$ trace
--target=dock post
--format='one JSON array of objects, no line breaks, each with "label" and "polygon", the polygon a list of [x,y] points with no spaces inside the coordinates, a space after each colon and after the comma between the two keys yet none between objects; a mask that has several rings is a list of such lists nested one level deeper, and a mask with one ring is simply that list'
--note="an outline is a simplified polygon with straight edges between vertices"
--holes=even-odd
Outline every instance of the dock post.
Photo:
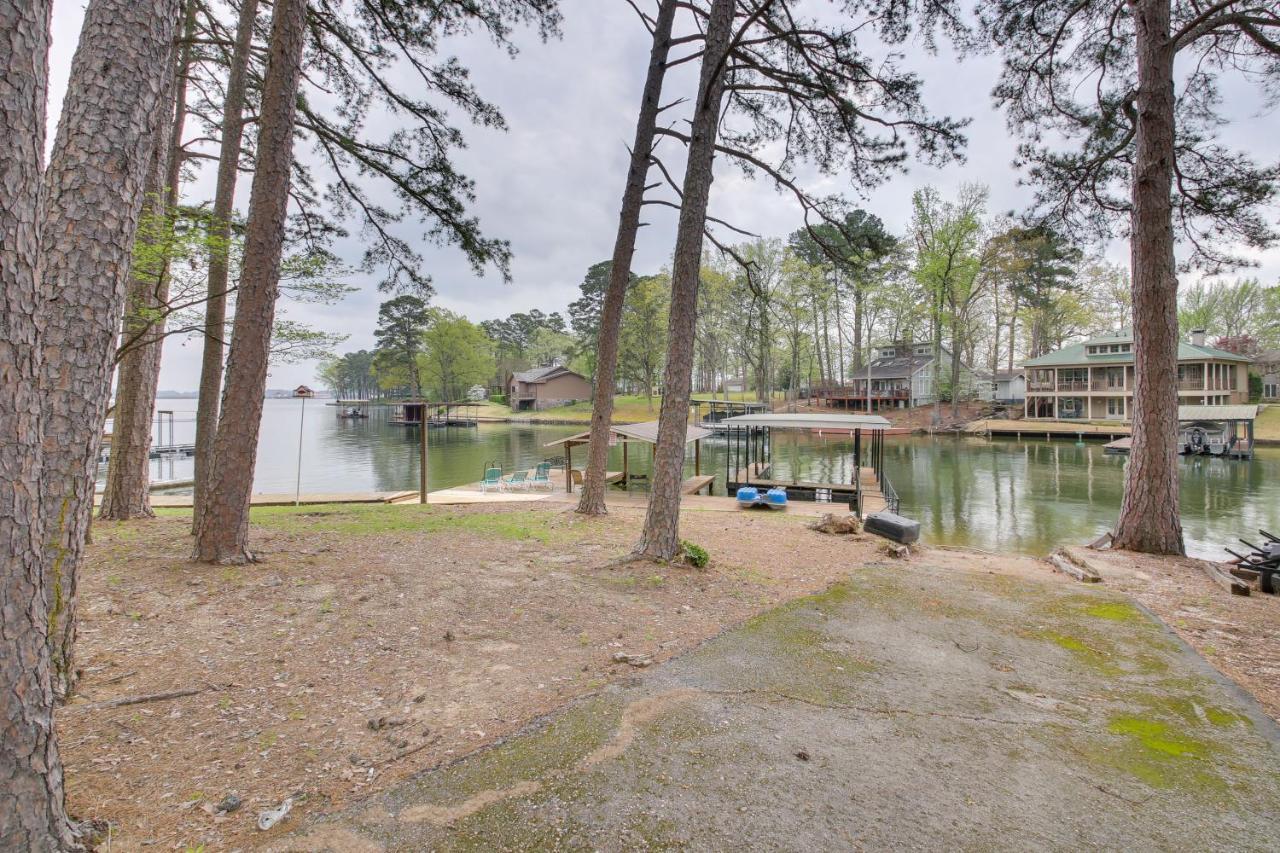
[{"label": "dock post", "polygon": [[420,504],[427,504],[429,484],[428,479],[429,447],[429,430],[425,416],[420,426]]}]

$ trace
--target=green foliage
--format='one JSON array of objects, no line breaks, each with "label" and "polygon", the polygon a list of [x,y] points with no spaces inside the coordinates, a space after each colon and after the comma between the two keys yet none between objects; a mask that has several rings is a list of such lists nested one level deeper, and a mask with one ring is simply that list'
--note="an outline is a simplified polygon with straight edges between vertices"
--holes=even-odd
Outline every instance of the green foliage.
[{"label": "green foliage", "polygon": [[702,547],[688,540],[682,540],[681,545],[684,561],[689,565],[695,568],[702,569],[706,568],[709,563],[709,553]]},{"label": "green foliage", "polygon": [[1263,377],[1257,374],[1250,373],[1248,377],[1248,398],[1250,402],[1258,402],[1262,399],[1264,388]]},{"label": "green foliage", "polygon": [[664,362],[667,345],[668,314],[670,301],[670,278],[665,274],[639,278],[629,291],[624,305],[619,344],[618,374],[622,380],[640,391],[652,402]]},{"label": "green foliage", "polygon": [[493,373],[494,363],[491,340],[481,328],[460,315],[441,309],[431,311],[431,322],[422,336],[423,353],[419,357],[419,365],[424,384],[434,399],[449,401],[465,399],[468,391],[474,384],[486,384]]}]

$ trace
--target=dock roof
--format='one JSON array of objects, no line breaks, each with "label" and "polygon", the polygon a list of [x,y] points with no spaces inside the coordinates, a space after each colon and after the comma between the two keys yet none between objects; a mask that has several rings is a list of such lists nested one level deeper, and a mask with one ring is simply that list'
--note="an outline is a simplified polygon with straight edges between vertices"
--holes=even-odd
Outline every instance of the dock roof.
[{"label": "dock roof", "polygon": [[1179,406],[1178,415],[1179,422],[1198,421],[1251,421],[1257,418],[1258,406],[1254,404],[1248,405],[1193,405]]},{"label": "dock roof", "polygon": [[[657,444],[659,421],[650,421],[642,423],[610,425],[609,432],[628,440]],[[579,444],[588,441],[590,437],[590,430],[546,443],[545,448],[571,443]],[[689,425],[686,430],[686,444],[713,435],[713,431],[699,426]]]}]

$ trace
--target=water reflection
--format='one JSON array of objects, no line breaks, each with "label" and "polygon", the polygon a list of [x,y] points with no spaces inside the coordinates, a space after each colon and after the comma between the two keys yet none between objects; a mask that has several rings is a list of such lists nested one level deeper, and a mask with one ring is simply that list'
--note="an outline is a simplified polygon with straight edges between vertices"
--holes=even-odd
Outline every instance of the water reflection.
[{"label": "water reflection", "polygon": [[[1043,553],[1061,541],[1088,541],[1113,525],[1120,505],[1125,457],[1104,454],[1100,442],[1077,447],[1072,441],[1022,441],[1011,439],[893,437],[885,445],[885,468],[902,499],[903,512],[920,520],[927,541],[973,545],[986,549]],[[301,424],[303,492],[407,491],[418,487],[419,429],[389,423],[390,408],[372,406],[369,419],[339,420],[336,409],[311,400]],[[1187,545],[1194,554],[1221,557],[1237,536],[1251,537],[1260,526],[1280,534],[1280,448],[1261,448],[1253,464],[1200,457],[1183,459],[1181,504]],[[483,424],[476,428],[431,428],[430,478],[433,490],[479,481],[487,464],[496,463],[506,471],[530,467],[563,451],[546,445],[583,430],[582,426]],[[853,439],[796,432],[775,435],[771,453],[776,479],[851,482],[853,474]],[[255,492],[293,491],[298,452],[301,400],[266,400],[255,477]],[[702,442],[702,473],[716,475],[715,493],[722,495],[730,445],[722,435]],[[194,404],[189,401],[164,401],[164,408],[176,409],[174,440],[179,444],[194,441]],[[152,476],[166,480],[190,479],[191,459],[153,461]],[[628,456],[631,473],[646,478],[650,472],[649,448],[634,444]],[[622,470],[622,450],[618,446],[610,450],[610,470]],[[585,465],[586,447],[574,450],[574,465]],[[693,445],[686,454],[686,476],[693,473]],[[647,489],[647,479],[638,479],[632,488]]]}]

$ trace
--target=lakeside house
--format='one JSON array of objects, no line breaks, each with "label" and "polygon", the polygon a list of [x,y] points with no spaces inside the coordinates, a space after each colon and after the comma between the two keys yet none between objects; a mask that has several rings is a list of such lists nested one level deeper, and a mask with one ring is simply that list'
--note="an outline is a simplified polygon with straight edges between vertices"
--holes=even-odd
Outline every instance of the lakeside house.
[{"label": "lakeside house", "polygon": [[[1101,335],[1026,361],[1024,366],[1027,388],[1024,412],[1028,419],[1130,420],[1133,405],[1134,375],[1133,334],[1126,329],[1116,333]],[[1178,343],[1178,392],[1180,405],[1229,405],[1247,403],[1249,357],[1207,346],[1204,330],[1193,330],[1188,341]]]},{"label": "lakeside house", "polygon": [[1257,354],[1254,358],[1254,371],[1260,375],[1262,387],[1262,399],[1267,402],[1280,402],[1280,350],[1265,350]]},{"label": "lakeside house", "polygon": [[551,365],[512,373],[507,378],[508,403],[513,411],[541,410],[591,399],[593,386],[587,378],[561,365]]},{"label": "lakeside house", "polygon": [[997,370],[992,379],[994,399],[995,402],[1008,405],[1015,404],[1024,404],[1026,397],[1026,383],[1025,372],[1020,367],[1012,370]]},{"label": "lakeside house", "polygon": [[[868,380],[870,384],[870,409],[904,408],[933,404],[937,391],[934,386],[933,365],[933,345],[928,342],[899,342],[874,348],[869,364],[854,370],[846,384],[816,389],[815,397],[826,401],[828,405],[851,409],[866,409],[868,400]],[[962,400],[978,397],[978,382],[976,374],[968,365],[961,363],[958,391]],[[949,399],[948,387],[951,377],[951,353],[945,346],[941,351],[941,363],[939,373],[943,399]]]}]

